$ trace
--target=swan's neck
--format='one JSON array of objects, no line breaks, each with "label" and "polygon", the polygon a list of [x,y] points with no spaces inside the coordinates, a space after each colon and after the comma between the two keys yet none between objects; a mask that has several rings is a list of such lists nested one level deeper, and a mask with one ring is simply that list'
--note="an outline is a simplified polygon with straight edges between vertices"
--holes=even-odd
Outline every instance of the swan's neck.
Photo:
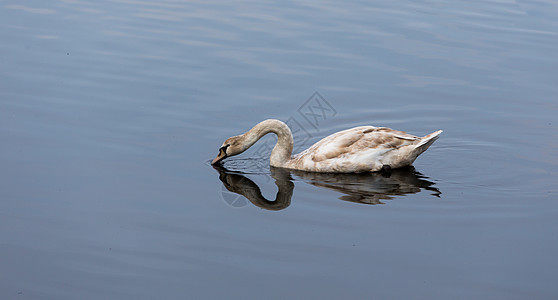
[{"label": "swan's neck", "polygon": [[291,158],[293,147],[293,139],[292,134],[288,126],[284,123],[278,120],[270,119],[261,122],[256,125],[250,130],[243,135],[245,149],[250,147],[265,135],[271,132],[276,134],[278,139],[276,144],[271,153],[270,160],[270,165],[276,167],[283,167]]}]

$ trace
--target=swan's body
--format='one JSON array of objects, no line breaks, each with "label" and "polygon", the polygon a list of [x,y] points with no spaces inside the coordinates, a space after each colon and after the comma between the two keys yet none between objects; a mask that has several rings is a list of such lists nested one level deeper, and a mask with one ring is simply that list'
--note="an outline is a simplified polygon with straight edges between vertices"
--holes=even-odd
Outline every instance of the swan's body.
[{"label": "swan's body", "polygon": [[397,168],[412,165],[416,158],[427,149],[438,137],[442,131],[440,130],[423,137],[419,137],[384,127],[362,126],[340,131],[324,138],[316,143],[306,150],[292,157],[293,143],[292,133],[286,124],[278,120],[270,119],[261,122],[244,134],[227,139],[220,148],[219,155],[211,162],[214,164],[228,157],[242,153],[267,133],[273,132],[279,137],[270,157],[270,165],[276,167],[315,172],[345,173],[372,172],[381,170],[385,168]]}]

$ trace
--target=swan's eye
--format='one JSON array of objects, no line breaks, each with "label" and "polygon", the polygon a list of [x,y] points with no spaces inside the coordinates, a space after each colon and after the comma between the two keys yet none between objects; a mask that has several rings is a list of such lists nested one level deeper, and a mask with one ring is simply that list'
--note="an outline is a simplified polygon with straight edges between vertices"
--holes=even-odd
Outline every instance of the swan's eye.
[{"label": "swan's eye", "polygon": [[228,144],[224,146],[219,149],[219,152],[224,152],[222,153],[226,155],[226,149],[231,145],[229,144]]}]

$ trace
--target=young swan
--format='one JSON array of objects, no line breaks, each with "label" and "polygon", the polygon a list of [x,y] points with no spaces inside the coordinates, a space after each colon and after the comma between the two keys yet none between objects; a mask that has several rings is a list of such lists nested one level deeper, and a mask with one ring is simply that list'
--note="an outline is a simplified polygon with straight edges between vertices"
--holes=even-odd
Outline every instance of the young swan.
[{"label": "young swan", "polygon": [[227,139],[219,149],[219,153],[211,164],[215,164],[228,157],[240,154],[249,148],[265,135],[271,132],[276,134],[278,138],[277,142],[271,153],[270,160],[270,166],[313,172],[348,173],[371,172],[394,168],[398,168],[411,165],[420,154],[427,150],[432,143],[437,139],[442,130],[437,131],[423,137],[419,137],[385,127],[362,126],[338,132],[324,138],[316,143],[306,150],[292,157],[293,143],[292,133],[286,124],[278,120],[269,119],[259,123],[247,132]]}]

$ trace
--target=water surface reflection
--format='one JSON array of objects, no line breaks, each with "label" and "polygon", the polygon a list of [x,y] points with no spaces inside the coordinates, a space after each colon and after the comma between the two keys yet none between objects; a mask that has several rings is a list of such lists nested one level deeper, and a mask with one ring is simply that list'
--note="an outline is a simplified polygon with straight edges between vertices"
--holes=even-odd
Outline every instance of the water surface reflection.
[{"label": "water surface reflection", "polygon": [[221,165],[213,166],[219,173],[219,178],[227,190],[243,196],[253,204],[261,208],[274,211],[285,209],[290,205],[294,187],[293,175],[312,185],[336,191],[345,194],[338,199],[352,202],[372,205],[377,204],[385,204],[380,200],[389,200],[396,196],[419,193],[422,189],[432,191],[432,195],[439,197],[441,193],[438,188],[434,187],[435,183],[430,181],[413,167],[397,169],[387,172],[364,173],[358,174],[336,174],[307,172],[270,167],[271,175],[278,189],[275,200],[269,200],[264,197],[259,186],[241,172],[229,170]]}]

